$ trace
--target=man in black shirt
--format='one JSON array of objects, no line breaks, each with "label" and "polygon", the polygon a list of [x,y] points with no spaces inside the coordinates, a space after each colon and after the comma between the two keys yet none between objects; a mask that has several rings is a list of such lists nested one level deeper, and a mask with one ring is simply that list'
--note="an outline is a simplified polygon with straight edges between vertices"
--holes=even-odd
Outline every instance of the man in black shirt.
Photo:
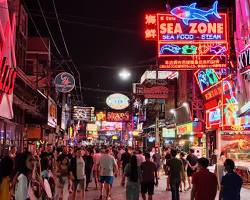
[{"label": "man in black shirt", "polygon": [[194,172],[196,171],[198,157],[193,154],[194,152],[193,148],[192,150],[191,148],[189,151],[189,154],[186,159],[188,165],[187,172],[188,178],[189,188],[187,189],[191,189],[191,179]]},{"label": "man in black shirt", "polygon": [[123,174],[124,172],[125,167],[130,161],[131,155],[132,154],[128,153],[128,148],[125,148],[125,152],[121,155],[122,166]]}]

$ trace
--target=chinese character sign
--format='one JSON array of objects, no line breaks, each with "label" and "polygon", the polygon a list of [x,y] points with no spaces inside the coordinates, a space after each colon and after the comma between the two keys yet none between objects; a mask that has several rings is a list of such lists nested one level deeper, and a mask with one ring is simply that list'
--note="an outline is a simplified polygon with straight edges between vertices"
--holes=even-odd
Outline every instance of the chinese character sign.
[{"label": "chinese character sign", "polygon": [[157,18],[156,14],[146,14],[145,17],[145,39],[148,40],[157,40]]}]

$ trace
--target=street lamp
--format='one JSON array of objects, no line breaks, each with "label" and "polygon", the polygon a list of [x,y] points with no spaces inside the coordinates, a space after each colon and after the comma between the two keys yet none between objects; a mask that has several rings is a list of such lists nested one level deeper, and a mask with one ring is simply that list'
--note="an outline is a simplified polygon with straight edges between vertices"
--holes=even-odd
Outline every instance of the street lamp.
[{"label": "street lamp", "polygon": [[120,70],[119,76],[122,80],[126,80],[130,78],[129,77],[131,76],[131,73],[125,69],[124,68],[121,72]]}]

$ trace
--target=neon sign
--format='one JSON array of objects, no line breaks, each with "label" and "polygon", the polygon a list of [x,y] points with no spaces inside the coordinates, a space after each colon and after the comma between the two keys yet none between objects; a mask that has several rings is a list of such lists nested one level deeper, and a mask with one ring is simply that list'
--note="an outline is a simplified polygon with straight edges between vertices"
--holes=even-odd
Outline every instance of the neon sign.
[{"label": "neon sign", "polygon": [[216,72],[214,69],[208,69],[204,70],[197,70],[194,74],[195,77],[200,89],[201,93],[203,93],[208,90],[209,90],[209,88],[218,82],[221,78]]},{"label": "neon sign", "polygon": [[129,121],[130,117],[129,113],[127,112],[123,112],[119,113],[115,112],[108,112],[107,115],[107,121]]},{"label": "neon sign", "polygon": [[148,40],[157,40],[157,18],[156,14],[147,14],[145,17],[145,39]]},{"label": "neon sign", "polygon": [[98,111],[100,112],[96,112],[96,120],[99,121],[106,121],[106,112],[104,111]]},{"label": "neon sign", "polygon": [[127,108],[129,105],[129,99],[128,97],[124,95],[119,93],[114,93],[116,94],[113,94],[107,97],[106,102],[107,105],[111,108],[117,110],[121,110]]},{"label": "neon sign", "polygon": [[206,17],[209,15],[214,15],[218,18],[220,19],[221,18],[218,13],[217,11],[218,1],[215,1],[211,10],[206,11],[199,9],[196,8],[196,4],[198,3],[193,3],[189,6],[180,6],[175,8],[170,11],[172,15],[173,15],[182,20],[185,25],[188,25],[189,21],[194,20],[199,20],[207,22],[209,22],[209,21]]},{"label": "neon sign", "polygon": [[189,124],[185,124],[183,125],[177,126],[177,135],[183,135],[191,133],[193,130],[193,124],[191,123],[187,123]]}]

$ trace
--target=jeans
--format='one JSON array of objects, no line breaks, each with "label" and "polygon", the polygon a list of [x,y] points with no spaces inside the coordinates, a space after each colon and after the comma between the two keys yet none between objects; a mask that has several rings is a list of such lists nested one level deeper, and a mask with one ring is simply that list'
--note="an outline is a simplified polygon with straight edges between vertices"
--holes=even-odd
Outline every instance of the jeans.
[{"label": "jeans", "polygon": [[69,192],[68,189],[69,191],[68,184],[69,186],[69,181],[68,177],[63,177],[61,178],[65,181],[63,186],[59,187],[58,188],[59,183],[57,181],[57,185],[55,191],[55,198],[53,199],[57,200],[60,199],[61,193],[63,194],[63,198],[61,199],[66,200],[68,200],[69,196]]},{"label": "jeans", "polygon": [[180,199],[179,194],[179,189],[181,181],[182,180],[174,179],[171,177],[170,180],[170,185],[172,196],[172,200],[178,200]]}]

